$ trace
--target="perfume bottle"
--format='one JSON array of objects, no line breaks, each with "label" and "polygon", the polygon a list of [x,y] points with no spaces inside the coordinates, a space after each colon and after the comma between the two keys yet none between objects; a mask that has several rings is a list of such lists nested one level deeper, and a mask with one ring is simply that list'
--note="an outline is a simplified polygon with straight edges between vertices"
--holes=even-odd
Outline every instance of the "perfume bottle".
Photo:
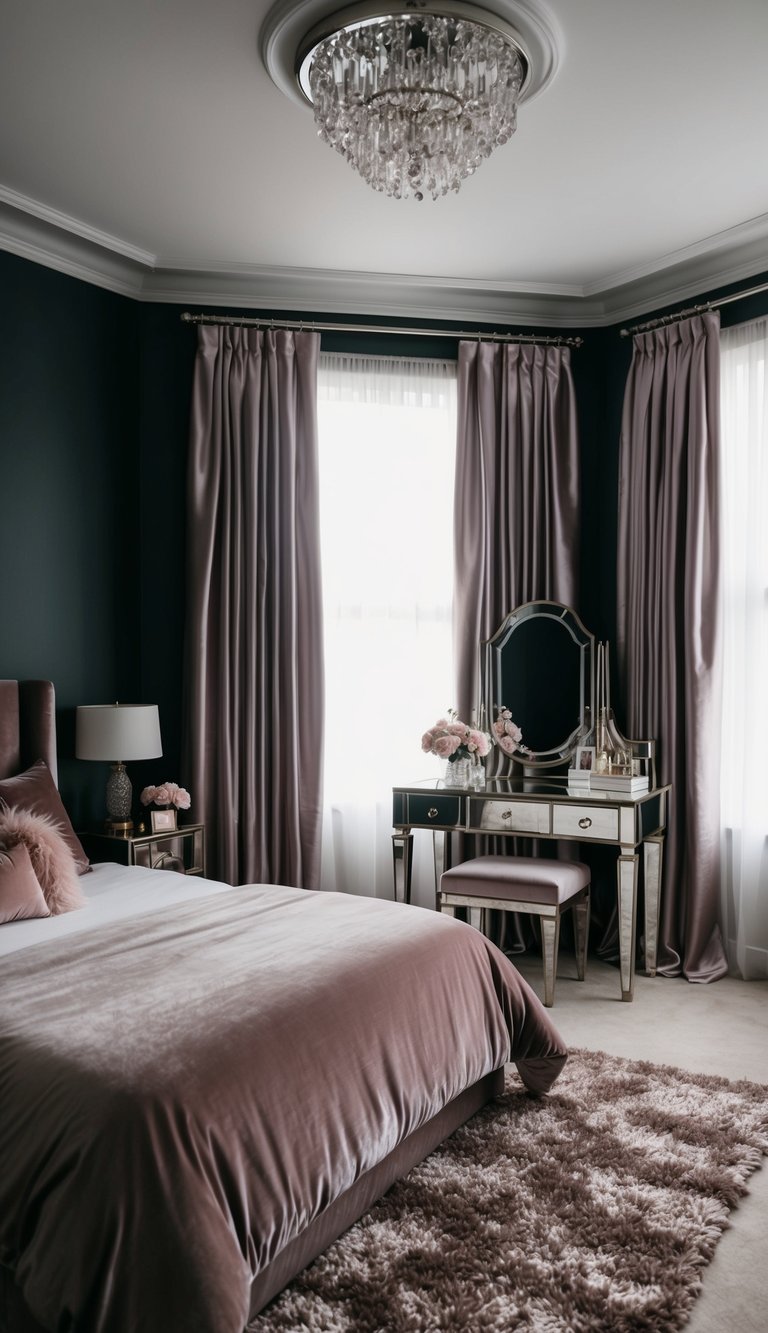
[{"label": "perfume bottle", "polygon": [[610,736],[607,723],[606,710],[602,707],[598,713],[595,736],[595,773],[600,774],[607,774],[610,770],[613,757]]}]

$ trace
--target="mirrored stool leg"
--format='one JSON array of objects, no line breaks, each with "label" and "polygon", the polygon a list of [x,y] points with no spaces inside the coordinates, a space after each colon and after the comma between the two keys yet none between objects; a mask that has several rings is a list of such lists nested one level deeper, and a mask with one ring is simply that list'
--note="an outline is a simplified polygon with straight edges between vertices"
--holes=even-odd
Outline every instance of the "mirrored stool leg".
[{"label": "mirrored stool leg", "polygon": [[559,915],[552,917],[546,917],[542,915],[540,919],[543,961],[544,983],[544,1007],[552,1007],[554,1002],[555,981],[558,952],[560,920]]},{"label": "mirrored stool leg", "polygon": [[585,980],[588,943],[588,939],[590,912],[590,893],[588,889],[583,898],[574,905],[573,910],[577,976],[580,981]]}]

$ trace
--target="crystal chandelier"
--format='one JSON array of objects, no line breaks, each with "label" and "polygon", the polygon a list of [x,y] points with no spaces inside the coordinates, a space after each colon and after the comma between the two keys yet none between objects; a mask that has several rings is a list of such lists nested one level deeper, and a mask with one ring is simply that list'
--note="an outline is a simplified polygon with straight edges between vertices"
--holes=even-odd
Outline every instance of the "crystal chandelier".
[{"label": "crystal chandelier", "polygon": [[306,37],[297,57],[298,79],[313,108],[319,135],[351,164],[369,185],[391,197],[437,198],[459,188],[462,181],[515,132],[518,99],[528,77],[529,63],[516,35],[504,19],[466,4],[438,3],[434,13],[428,3],[408,6],[385,15],[361,16],[361,5],[334,15]]}]

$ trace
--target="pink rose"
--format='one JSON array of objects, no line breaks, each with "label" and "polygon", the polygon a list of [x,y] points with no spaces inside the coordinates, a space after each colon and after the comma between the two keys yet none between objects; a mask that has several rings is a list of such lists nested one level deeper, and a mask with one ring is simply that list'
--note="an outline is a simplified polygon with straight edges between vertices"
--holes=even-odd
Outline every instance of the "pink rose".
[{"label": "pink rose", "polygon": [[158,786],[146,786],[141,794],[140,799],[143,805],[155,804],[161,806],[167,806],[172,805],[179,809],[190,809],[191,799],[189,792],[174,782],[166,782]]},{"label": "pink rose", "polygon": [[511,711],[503,707],[498,709],[498,715],[492,726],[493,733],[498,739],[499,744],[504,751],[509,754],[513,753],[522,739],[522,730],[513,722]]},{"label": "pink rose", "polygon": [[444,735],[436,739],[434,749],[434,753],[442,758],[447,758],[454,753],[459,746],[460,742],[457,737],[450,735]]},{"label": "pink rose", "polygon": [[482,757],[488,754],[490,746],[489,742],[489,738],[486,733],[476,730],[471,730],[468,743],[471,750],[474,750]]}]

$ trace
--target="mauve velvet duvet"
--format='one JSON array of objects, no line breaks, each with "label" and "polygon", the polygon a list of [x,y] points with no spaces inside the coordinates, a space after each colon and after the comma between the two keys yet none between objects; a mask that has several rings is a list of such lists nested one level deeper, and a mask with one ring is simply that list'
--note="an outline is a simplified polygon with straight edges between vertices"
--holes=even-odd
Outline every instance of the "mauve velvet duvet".
[{"label": "mauve velvet duvet", "polygon": [[333,1199],[468,1085],[512,1058],[529,1087],[542,1092],[555,1080],[567,1055],[543,1007],[504,956],[477,931],[427,910],[349,896],[258,886],[224,892],[22,951],[3,960],[0,978],[0,1262],[13,1271],[28,1308],[44,1327],[86,1333],[241,1333],[248,1317],[250,1282]]}]

